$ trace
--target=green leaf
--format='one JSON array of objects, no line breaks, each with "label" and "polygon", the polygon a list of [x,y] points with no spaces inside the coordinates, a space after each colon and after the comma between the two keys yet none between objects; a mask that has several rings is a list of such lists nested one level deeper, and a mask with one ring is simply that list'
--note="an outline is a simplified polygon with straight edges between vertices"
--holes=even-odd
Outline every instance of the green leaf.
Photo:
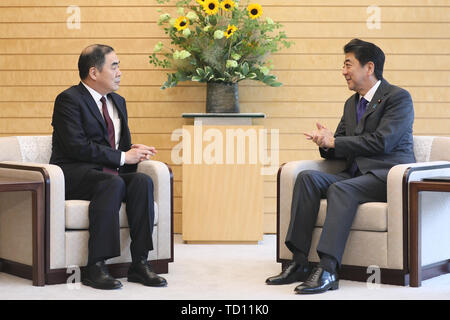
[{"label": "green leaf", "polygon": [[213,69],[209,66],[207,66],[206,65],[205,70],[207,73],[211,73],[212,74],[213,73]]},{"label": "green leaf", "polygon": [[201,77],[204,77],[205,75],[205,71],[201,68],[197,68],[196,70],[197,74]]},{"label": "green leaf", "polygon": [[282,83],[280,82],[275,82],[277,81],[273,82],[269,85],[273,87],[278,87],[282,86]]},{"label": "green leaf", "polygon": [[243,75],[247,75],[249,71],[249,67],[247,62],[245,62],[242,66],[241,70]]},{"label": "green leaf", "polygon": [[201,77],[196,76],[192,76],[191,80],[194,81],[200,82],[202,79]]}]

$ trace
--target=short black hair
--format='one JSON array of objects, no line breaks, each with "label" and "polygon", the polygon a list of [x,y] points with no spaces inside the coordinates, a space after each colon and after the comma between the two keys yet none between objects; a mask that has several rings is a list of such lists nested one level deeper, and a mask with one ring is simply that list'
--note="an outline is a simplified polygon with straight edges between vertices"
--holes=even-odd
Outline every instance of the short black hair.
[{"label": "short black hair", "polygon": [[384,53],[379,47],[372,43],[368,42],[356,38],[347,43],[344,47],[344,53],[354,53],[355,57],[363,67],[367,62],[372,61],[374,64],[374,69],[375,77],[379,80],[383,80],[383,71],[385,59]]},{"label": "short black hair", "polygon": [[107,45],[95,44],[90,46],[89,46],[83,50],[79,57],[78,63],[78,67],[80,79],[86,79],[89,73],[89,69],[92,67],[96,67],[100,71],[101,71],[105,62],[105,55],[115,50]]}]

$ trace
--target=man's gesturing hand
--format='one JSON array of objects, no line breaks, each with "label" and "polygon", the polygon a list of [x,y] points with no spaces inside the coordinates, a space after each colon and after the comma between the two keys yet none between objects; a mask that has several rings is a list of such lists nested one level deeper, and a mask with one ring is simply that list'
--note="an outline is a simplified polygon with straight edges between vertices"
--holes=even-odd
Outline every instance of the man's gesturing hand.
[{"label": "man's gesturing hand", "polygon": [[320,123],[316,123],[317,130],[315,130],[312,132],[308,133],[304,133],[304,134],[308,140],[311,140],[319,146],[319,147],[324,148],[333,148],[335,147],[334,140],[334,135],[331,131],[321,124]]}]

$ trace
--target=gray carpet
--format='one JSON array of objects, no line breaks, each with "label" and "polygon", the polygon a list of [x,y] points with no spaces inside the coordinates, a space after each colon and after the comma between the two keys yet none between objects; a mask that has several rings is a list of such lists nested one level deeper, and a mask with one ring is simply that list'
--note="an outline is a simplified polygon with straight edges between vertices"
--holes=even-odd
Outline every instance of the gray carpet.
[{"label": "gray carpet", "polygon": [[51,299],[75,300],[82,299],[109,299],[192,300],[291,300],[314,299],[346,299],[350,300],[381,299],[450,299],[450,274],[445,275],[424,281],[421,288],[415,288],[385,285],[373,286],[365,283],[340,280],[340,290],[312,296],[302,296],[293,294],[293,290],[297,284],[278,286],[265,286],[265,278],[280,273],[280,265],[275,261],[276,239],[274,235],[265,235],[263,240],[257,245],[188,245],[183,243],[180,235],[175,235],[175,262],[169,265],[169,274],[162,275],[168,280],[168,287],[162,288],[150,288],[121,279],[124,288],[113,291],[103,291],[80,285],[76,287],[65,285],[48,285],[44,287],[33,287],[30,281],[0,272],[0,299]]}]

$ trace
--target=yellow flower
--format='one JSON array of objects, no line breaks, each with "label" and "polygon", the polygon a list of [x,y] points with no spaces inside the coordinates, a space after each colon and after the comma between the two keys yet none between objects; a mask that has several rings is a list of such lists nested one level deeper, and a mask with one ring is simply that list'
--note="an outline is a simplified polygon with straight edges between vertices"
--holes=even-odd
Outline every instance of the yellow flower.
[{"label": "yellow flower", "polygon": [[228,25],[228,27],[225,33],[227,39],[233,35],[233,34],[237,29],[237,27],[233,25]]},{"label": "yellow flower", "polygon": [[255,19],[261,16],[263,12],[262,9],[261,5],[260,5],[256,3],[248,5],[247,9],[249,14],[250,18]]},{"label": "yellow flower", "polygon": [[205,2],[205,0],[196,0],[199,4],[203,6]]},{"label": "yellow flower", "polygon": [[179,31],[186,29],[189,24],[189,20],[184,16],[180,16],[176,21],[175,20],[174,27]]},{"label": "yellow flower", "polygon": [[209,15],[214,15],[218,13],[219,7],[220,5],[218,0],[205,0],[204,3],[203,8],[205,12]]},{"label": "yellow flower", "polygon": [[227,11],[232,10],[235,6],[235,5],[234,1],[230,0],[224,0],[220,5],[222,9],[223,9]]}]

